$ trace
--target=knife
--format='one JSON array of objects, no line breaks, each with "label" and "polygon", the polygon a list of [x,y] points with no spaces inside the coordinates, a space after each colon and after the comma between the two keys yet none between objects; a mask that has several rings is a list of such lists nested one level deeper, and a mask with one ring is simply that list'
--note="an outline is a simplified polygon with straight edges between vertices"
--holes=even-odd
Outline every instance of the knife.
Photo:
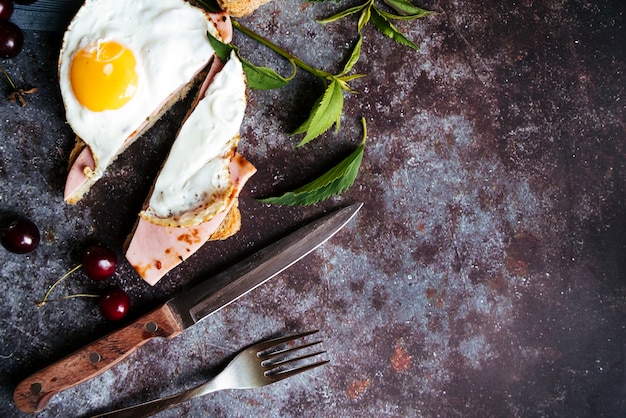
[{"label": "knife", "polygon": [[14,390],[14,402],[19,409],[25,412],[37,412],[45,408],[53,395],[99,375],[124,359],[151,339],[159,337],[172,338],[256,288],[298,261],[321,245],[346,225],[363,206],[359,203],[340,209],[309,224],[254,254],[241,262],[185,291],[154,310],[115,332],[107,335],[23,380]]}]

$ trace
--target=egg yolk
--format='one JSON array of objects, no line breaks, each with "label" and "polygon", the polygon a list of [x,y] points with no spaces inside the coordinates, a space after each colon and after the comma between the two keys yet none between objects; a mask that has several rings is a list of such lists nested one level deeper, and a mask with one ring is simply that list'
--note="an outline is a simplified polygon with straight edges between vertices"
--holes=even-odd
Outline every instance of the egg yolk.
[{"label": "egg yolk", "polygon": [[71,64],[70,73],[70,80],[73,91],[78,101],[89,110],[98,112],[99,111],[119,109],[131,100],[137,89],[138,76],[135,69],[136,61],[133,52],[116,42],[107,41],[79,50],[76,54]]}]

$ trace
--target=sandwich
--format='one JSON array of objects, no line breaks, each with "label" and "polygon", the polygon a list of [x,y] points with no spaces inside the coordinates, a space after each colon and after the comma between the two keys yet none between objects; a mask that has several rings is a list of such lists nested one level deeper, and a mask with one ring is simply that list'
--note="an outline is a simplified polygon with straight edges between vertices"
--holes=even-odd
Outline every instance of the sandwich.
[{"label": "sandwich", "polygon": [[225,65],[216,59],[199,93],[195,104],[182,125],[139,216],[134,229],[127,242],[125,253],[127,259],[141,277],[152,286],[167,273],[194,253],[209,240],[224,239],[239,231],[241,217],[238,208],[238,197],[242,187],[257,169],[237,151],[240,127],[246,107],[246,82],[241,63],[233,52]]}]

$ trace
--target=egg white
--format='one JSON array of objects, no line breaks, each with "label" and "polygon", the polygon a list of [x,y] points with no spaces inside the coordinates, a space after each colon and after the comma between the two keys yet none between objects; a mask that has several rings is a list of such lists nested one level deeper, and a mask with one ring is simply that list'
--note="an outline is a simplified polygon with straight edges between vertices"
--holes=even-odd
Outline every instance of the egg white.
[{"label": "egg white", "polygon": [[[206,66],[214,52],[207,38],[207,31],[219,38],[217,30],[207,17],[206,12],[182,0],[86,0],[65,33],[59,61],[60,88],[66,111],[66,119],[74,131],[90,148],[96,163],[95,175],[99,175],[121,150],[126,140],[131,137],[177,92],[189,83],[199,71]],[[73,57],[78,51],[101,41],[114,41],[131,50],[135,56],[138,79],[137,90],[132,99],[119,109],[94,112],[84,107],[75,97],[70,81],[70,69]]]},{"label": "egg white", "polygon": [[233,184],[230,177],[229,168],[230,161],[234,154],[239,138],[239,130],[244,116],[246,105],[246,83],[241,62],[233,52],[222,70],[216,74],[203,97],[183,124],[155,183],[147,208],[140,215],[151,222],[168,226],[182,226],[187,227],[201,223],[213,217],[225,208],[233,191]]}]

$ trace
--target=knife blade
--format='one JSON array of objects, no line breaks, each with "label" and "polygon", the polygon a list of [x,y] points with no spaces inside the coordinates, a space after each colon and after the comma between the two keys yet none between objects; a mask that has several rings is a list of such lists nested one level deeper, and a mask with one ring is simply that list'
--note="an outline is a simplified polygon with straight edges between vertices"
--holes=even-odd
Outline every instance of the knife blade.
[{"label": "knife blade", "polygon": [[19,383],[14,392],[14,404],[24,412],[37,412],[45,408],[54,394],[86,381],[104,372],[127,357],[153,338],[172,338],[266,282],[295,263],[320,246],[345,226],[357,214],[363,203],[359,203],[343,208],[312,222],[217,275],[196,285],[124,327],[105,336],[30,376]]}]

